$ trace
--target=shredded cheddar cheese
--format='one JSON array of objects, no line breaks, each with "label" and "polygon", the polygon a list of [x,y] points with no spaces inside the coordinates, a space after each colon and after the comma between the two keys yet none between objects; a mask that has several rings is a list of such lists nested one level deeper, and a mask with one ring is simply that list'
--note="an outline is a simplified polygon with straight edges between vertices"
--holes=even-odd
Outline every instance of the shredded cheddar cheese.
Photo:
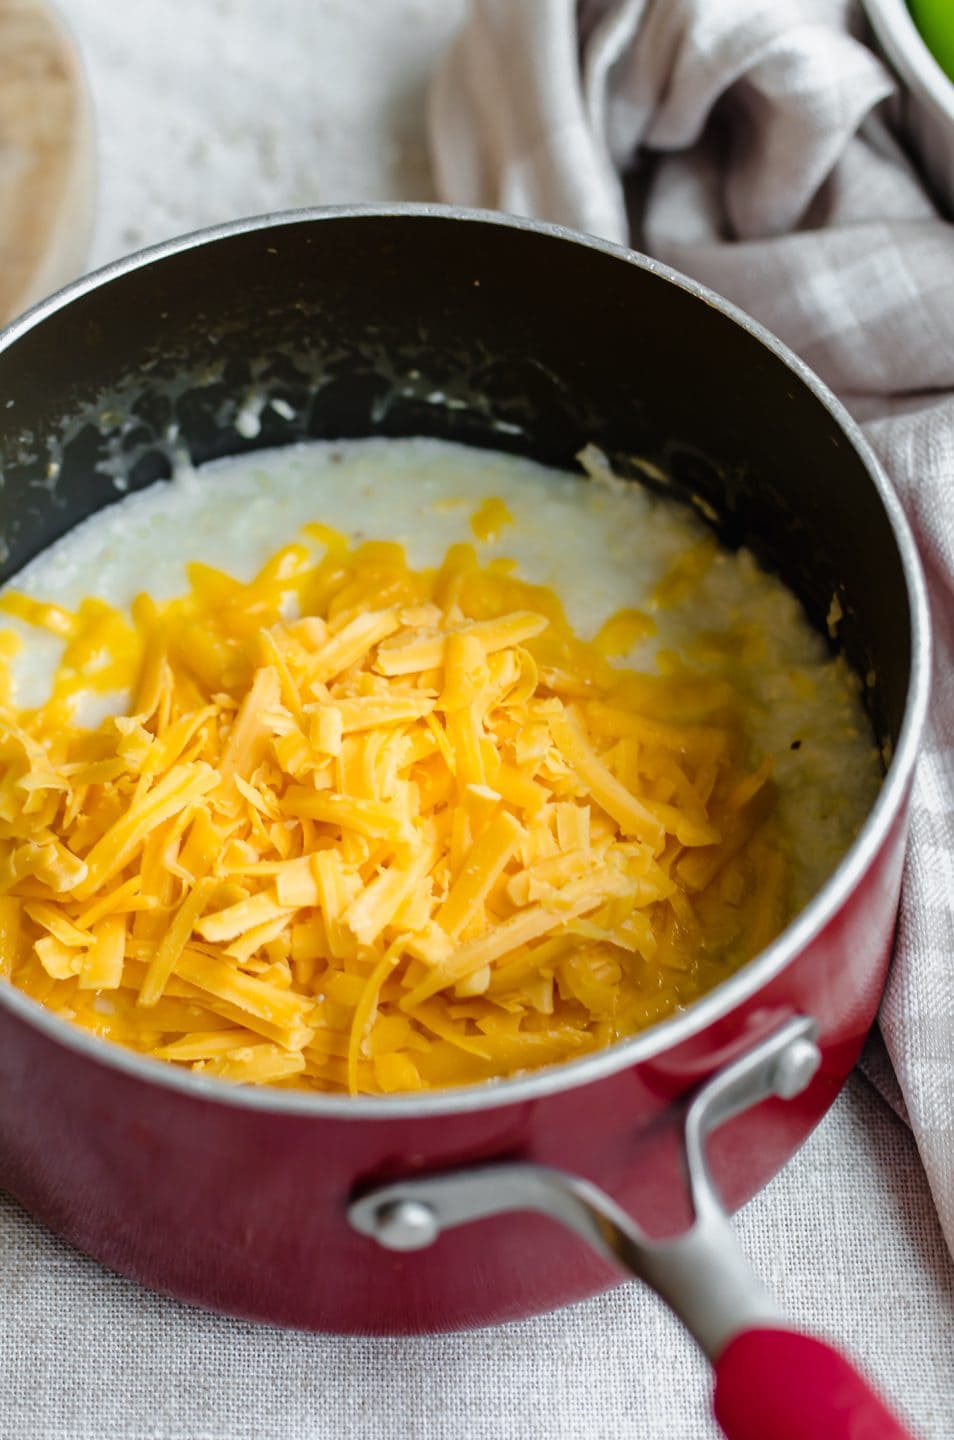
[{"label": "shredded cheddar cheese", "polygon": [[[411,570],[399,545],[374,540],[352,548],[338,532],[313,524],[246,584],[206,565],[189,566],[189,593],[162,604],[142,594],[127,616],[92,598],[72,612],[7,591],[0,607],[64,642],[49,700],[34,710],[16,708],[5,667],[15,647],[0,636],[0,961],[1,975],[72,1022],[134,1050],[229,1081],[377,1094],[472,1082],[579,1056],[635,1031],[695,998],[772,938],[786,919],[788,868],[774,834],[771,763],[750,756],[742,709],[730,688],[669,660],[660,674],[634,673],[610,662],[654,627],[643,610],[620,611],[589,643],[572,632],[556,594],[518,579],[507,562],[480,563],[472,546],[454,545],[436,570]],[[663,605],[712,559],[707,543],[681,560],[650,602]],[[91,690],[128,697],[121,710],[91,729],[79,721],[82,697]],[[471,523],[486,538],[511,520],[501,502],[487,502]]]},{"label": "shredded cheddar cheese", "polygon": [[478,540],[494,542],[504,527],[514,523],[512,514],[506,504],[497,497],[488,497],[472,516],[470,522],[472,532]]}]

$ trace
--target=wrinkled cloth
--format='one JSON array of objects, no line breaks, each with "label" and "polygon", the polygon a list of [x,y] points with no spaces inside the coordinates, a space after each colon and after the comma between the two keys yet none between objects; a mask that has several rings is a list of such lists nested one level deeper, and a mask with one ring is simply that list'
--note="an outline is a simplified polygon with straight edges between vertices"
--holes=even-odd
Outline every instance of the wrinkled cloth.
[{"label": "wrinkled cloth", "polygon": [[[421,1337],[348,1337],[281,1331],[188,1308],[136,1286],[70,1250],[0,1194],[0,1440],[725,1440],[709,1416],[711,1379],[706,1363],[676,1319],[649,1290],[634,1283],[548,1315],[485,1330]],[[865,1082],[855,1077],[797,1158],[735,1220],[741,1245],[795,1323],[839,1339],[907,1416],[920,1440],[949,1440],[954,1433],[954,1276],[910,1136]],[[554,1233],[553,1263],[560,1264],[561,1244]]]},{"label": "wrinkled cloth", "polygon": [[896,953],[880,1014],[880,1029],[904,1100],[888,1097],[913,1128],[948,1244],[954,1245],[954,227],[940,217],[891,127],[895,82],[867,43],[859,8],[847,0],[602,0],[577,7],[572,0],[475,0],[470,17],[434,80],[430,110],[431,146],[441,199],[541,217],[639,248],[718,290],[768,326],[810,364],[854,412],[900,495],[920,546],[933,608],[935,652],[932,702],[914,789],[912,825]]}]

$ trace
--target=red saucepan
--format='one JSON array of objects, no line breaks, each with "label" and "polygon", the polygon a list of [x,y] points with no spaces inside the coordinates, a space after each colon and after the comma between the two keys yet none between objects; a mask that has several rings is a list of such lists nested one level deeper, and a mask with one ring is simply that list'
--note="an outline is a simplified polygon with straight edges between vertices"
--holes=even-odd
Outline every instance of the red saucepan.
[{"label": "red saucepan", "polygon": [[[305,1329],[394,1333],[494,1323],[571,1302],[634,1272],[654,1286],[685,1320],[717,1367],[716,1414],[733,1437],[893,1436],[903,1433],[834,1350],[792,1332],[745,1267],[724,1214],[768,1181],[826,1111],[855,1062],[884,985],[897,909],[909,791],[928,690],[928,624],[918,559],[897,502],[851,419],[804,366],[766,332],[706,290],[636,254],[546,225],[431,207],[395,207],[268,216],[174,242],[115,265],[40,305],[0,337],[1,579],[97,507],[170,473],[172,450],[185,446],[195,460],[311,437],[427,434],[509,450],[569,468],[586,441],[602,447],[620,475],[653,479],[711,517],[727,545],[747,544],[796,591],[820,630],[837,597],[839,644],[867,686],[872,727],[892,757],[879,798],[852,850],[819,895],[767,951],[689,1009],[622,1044],[577,1062],[470,1089],[378,1099],[235,1088],[112,1048],[65,1024],[7,985],[0,986],[0,1180],[32,1213],[84,1251],[152,1287],[228,1313]],[[250,390],[286,403],[265,408],[254,440],[234,425]]]}]

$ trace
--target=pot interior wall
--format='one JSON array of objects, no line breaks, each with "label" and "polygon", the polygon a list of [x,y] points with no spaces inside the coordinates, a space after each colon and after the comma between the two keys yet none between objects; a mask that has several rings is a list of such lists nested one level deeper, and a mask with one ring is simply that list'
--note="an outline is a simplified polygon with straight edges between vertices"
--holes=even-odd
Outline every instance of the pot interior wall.
[{"label": "pot interior wall", "polygon": [[[859,674],[877,677],[869,698],[878,736],[898,738],[910,668],[909,612],[904,578],[891,528],[864,464],[828,410],[770,350],[711,306],[641,265],[566,238],[436,213],[296,218],[192,246],[88,289],[0,349],[0,580],[6,579],[42,548],[95,509],[170,473],[177,451],[198,463],[224,454],[315,437],[428,434],[513,451],[567,468],[587,441],[602,447],[619,474],[652,479],[718,516],[717,529],[729,545],[747,544],[799,594],[813,622],[822,630],[835,594],[845,615],[838,637]],[[263,397],[280,402],[261,409],[259,430],[243,422]]]}]

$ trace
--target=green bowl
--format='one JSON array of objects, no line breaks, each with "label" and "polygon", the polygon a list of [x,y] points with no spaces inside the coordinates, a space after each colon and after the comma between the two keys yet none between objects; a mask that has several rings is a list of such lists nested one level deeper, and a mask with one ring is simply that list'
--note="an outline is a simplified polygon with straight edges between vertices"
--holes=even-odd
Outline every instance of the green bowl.
[{"label": "green bowl", "polygon": [[950,78],[954,81],[954,3],[950,0],[909,0],[911,12],[924,40],[941,66]]},{"label": "green bowl", "polygon": [[954,221],[954,0],[861,0],[879,48],[900,82],[895,114],[907,147],[911,150],[944,216]]}]

